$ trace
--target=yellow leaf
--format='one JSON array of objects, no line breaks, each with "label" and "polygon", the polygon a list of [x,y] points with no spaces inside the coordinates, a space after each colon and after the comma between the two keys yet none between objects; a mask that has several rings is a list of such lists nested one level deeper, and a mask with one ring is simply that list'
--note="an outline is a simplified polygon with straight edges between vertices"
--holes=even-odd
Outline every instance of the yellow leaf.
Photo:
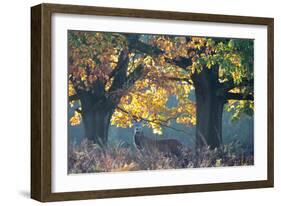
[{"label": "yellow leaf", "polygon": [[70,121],[71,126],[79,125],[81,122],[81,118],[82,120],[81,114],[79,112],[75,111],[73,117],[71,117],[69,121]]},{"label": "yellow leaf", "polygon": [[75,90],[73,85],[71,81],[69,81],[68,88],[68,95],[71,96],[75,94]]}]

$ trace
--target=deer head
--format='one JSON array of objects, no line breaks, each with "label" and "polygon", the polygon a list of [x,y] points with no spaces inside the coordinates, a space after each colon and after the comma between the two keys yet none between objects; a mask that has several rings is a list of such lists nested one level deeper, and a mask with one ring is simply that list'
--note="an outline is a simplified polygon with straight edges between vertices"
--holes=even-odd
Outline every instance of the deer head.
[{"label": "deer head", "polygon": [[138,121],[137,120],[133,120],[134,134],[135,136],[135,134],[139,134],[143,132],[143,121],[142,120]]}]

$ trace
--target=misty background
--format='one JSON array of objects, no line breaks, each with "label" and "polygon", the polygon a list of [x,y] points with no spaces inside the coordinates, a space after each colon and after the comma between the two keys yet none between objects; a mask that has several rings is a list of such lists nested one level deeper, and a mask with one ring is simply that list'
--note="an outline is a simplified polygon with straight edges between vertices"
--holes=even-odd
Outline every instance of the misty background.
[{"label": "misty background", "polygon": [[[254,121],[253,116],[249,116],[245,114],[242,114],[240,119],[233,121],[231,117],[232,117],[232,112],[228,112],[224,110],[223,115],[222,126],[222,130],[223,144],[228,144],[234,141],[238,140],[245,149],[253,154],[254,146]],[[159,139],[170,138],[178,140],[189,148],[193,148],[195,143],[195,134],[196,126],[190,127],[184,126],[186,125],[176,123],[175,120],[169,125],[172,127],[176,129],[176,130],[166,127],[162,127],[163,135],[154,134],[151,128],[144,126],[143,130],[145,136],[154,139]],[[121,144],[127,146],[133,146],[134,127],[123,128],[110,125],[109,132],[108,140],[108,144],[113,145]],[[80,144],[84,137],[84,126],[82,120],[80,125],[72,126],[68,123],[68,140],[70,144]],[[167,107],[173,107],[177,105],[177,100],[175,96],[170,96],[170,97],[167,103]],[[78,104],[73,107],[68,106],[68,116],[71,117],[78,106]],[[189,100],[195,101],[194,91],[192,91],[189,96]],[[175,131],[177,130],[183,130],[181,131]]]}]

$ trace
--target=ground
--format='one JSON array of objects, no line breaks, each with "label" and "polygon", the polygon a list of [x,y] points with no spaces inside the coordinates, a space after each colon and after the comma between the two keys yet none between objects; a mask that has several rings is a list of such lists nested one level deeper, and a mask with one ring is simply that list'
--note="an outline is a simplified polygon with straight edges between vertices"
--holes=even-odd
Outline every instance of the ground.
[{"label": "ground", "polygon": [[147,170],[173,169],[192,168],[212,167],[235,166],[254,165],[254,158],[252,153],[247,151],[238,141],[234,141],[229,144],[221,146],[221,147],[211,151],[208,147],[203,148],[199,151],[196,151],[188,149],[182,151],[182,157],[180,158],[166,154],[161,153],[157,151],[153,152],[139,151],[132,146],[124,145],[121,141],[119,145],[109,146],[105,149],[103,149],[97,145],[87,141],[83,141],[80,145],[71,145],[69,151],[68,173],[77,173],[110,172],[130,171]]}]

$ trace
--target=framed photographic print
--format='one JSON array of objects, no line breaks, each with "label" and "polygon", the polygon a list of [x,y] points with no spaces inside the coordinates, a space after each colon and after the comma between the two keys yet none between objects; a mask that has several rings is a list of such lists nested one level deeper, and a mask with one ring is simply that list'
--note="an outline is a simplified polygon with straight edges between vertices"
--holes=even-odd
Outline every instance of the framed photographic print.
[{"label": "framed photographic print", "polygon": [[41,4],[31,8],[31,68],[32,74],[31,121],[31,197],[42,202],[68,200],[146,195],[273,187],[274,172],[273,163],[274,146],[273,137],[273,19],[269,18],[143,10],[50,4]]}]

